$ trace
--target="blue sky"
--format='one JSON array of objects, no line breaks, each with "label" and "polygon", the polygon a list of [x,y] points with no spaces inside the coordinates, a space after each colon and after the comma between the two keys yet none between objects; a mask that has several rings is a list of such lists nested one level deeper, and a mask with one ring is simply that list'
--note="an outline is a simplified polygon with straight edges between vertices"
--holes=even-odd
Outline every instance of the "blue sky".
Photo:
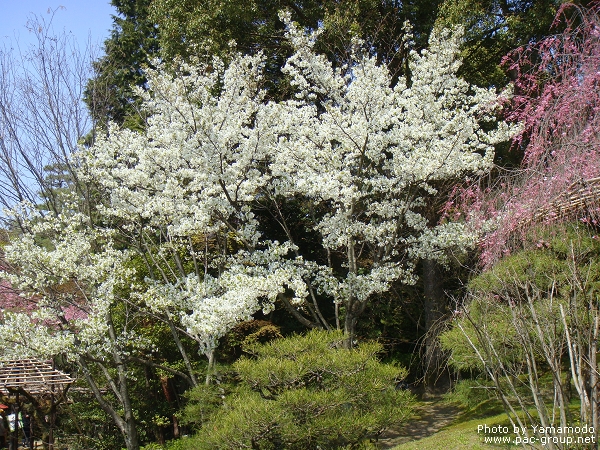
[{"label": "blue sky", "polygon": [[[51,22],[50,36],[62,36],[64,32],[72,34],[81,52],[89,56],[89,44],[96,48],[91,49],[92,55],[99,57],[102,53],[104,40],[109,37],[112,26],[112,15],[117,13],[108,0],[0,0],[0,63],[9,64],[16,62],[15,71],[3,78],[2,88],[11,101],[9,114],[14,113],[10,118],[20,141],[26,147],[45,155],[46,136],[53,134],[52,129],[45,134],[32,131],[32,126],[41,129],[48,126],[47,107],[34,112],[29,101],[19,104],[26,96],[18,84],[31,75],[34,83],[32,89],[41,89],[40,76],[36,68],[29,72],[27,58],[32,47],[37,48],[37,39],[35,33],[29,32],[26,26],[29,20],[35,15],[43,23]],[[24,168],[20,156],[15,156],[16,165],[20,173],[21,181],[35,192],[37,185],[28,169]],[[6,182],[6,165],[1,165],[0,170],[0,185],[10,186]],[[78,81],[76,71],[70,79],[52,80],[61,85]],[[68,130],[74,143],[79,138],[69,125],[65,125],[63,130]],[[0,228],[4,215],[0,205]],[[8,145],[17,148],[17,144],[11,139]],[[6,126],[0,122],[0,135]],[[1,66],[2,71],[6,71],[12,66]],[[6,197],[7,205],[11,202],[10,197]],[[86,110],[80,103],[82,111]],[[80,116],[78,120],[86,121]],[[66,71],[68,76],[72,72]]]},{"label": "blue sky", "polygon": [[112,24],[111,13],[115,15],[116,11],[109,0],[0,0],[0,46],[9,42],[18,41],[21,47],[30,41],[31,37],[25,26],[33,14],[42,17],[47,21],[53,16],[48,11],[56,11],[52,20],[53,27],[56,32],[63,30],[73,33],[79,44],[84,46],[90,35],[92,44],[102,45],[103,41],[108,37]]}]

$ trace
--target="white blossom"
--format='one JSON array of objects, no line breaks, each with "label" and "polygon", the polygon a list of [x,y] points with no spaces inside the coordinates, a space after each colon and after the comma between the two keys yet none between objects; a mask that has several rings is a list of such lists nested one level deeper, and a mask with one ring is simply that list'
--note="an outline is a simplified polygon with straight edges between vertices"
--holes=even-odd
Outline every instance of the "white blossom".
[{"label": "white blossom", "polygon": [[[76,352],[78,345],[100,355],[118,344],[105,340],[108,312],[122,291],[142,311],[175,323],[197,341],[202,352],[209,352],[230,328],[261,310],[268,314],[280,297],[305,312],[324,299],[350,307],[353,302],[363,305],[396,282],[415,283],[414,267],[418,258],[442,258],[447,250],[466,248],[474,241],[460,224],[431,225],[423,211],[442,185],[491,168],[495,144],[509,138],[514,129],[496,120],[499,95],[492,90],[473,87],[458,77],[460,31],[433,33],[428,50],[410,55],[410,81],[401,77],[394,86],[388,70],[356,45],[350,63],[338,69],[313,49],[317,34],[297,29],[283,13],[294,52],[283,68],[297,94],[287,101],[268,101],[261,87],[264,57],[234,55],[228,67],[216,57],[210,64],[186,63],[174,75],[157,62],[157,70],[148,70],[148,92],[141,92],[147,125],[141,133],[111,125],[92,147],[80,150],[76,157],[81,179],[93,184],[104,197],[96,212],[102,219],[98,226],[80,213],[31,218],[31,230],[6,247],[6,257],[20,270],[3,275],[18,289],[39,297],[39,310],[60,315],[66,300],[86,313],[68,321],[69,327],[53,324],[33,334],[32,347],[46,339],[49,351]],[[303,227],[319,239],[314,253],[295,243],[278,205],[298,203],[307,210]],[[0,331],[2,337],[13,326],[25,333],[32,327],[23,315],[6,316]],[[140,281],[127,264],[136,254],[146,262],[148,275]],[[57,285],[76,282],[76,296],[55,296]],[[270,212],[281,227],[276,233],[261,222]],[[118,342],[136,340],[139,347],[147,344],[127,329]],[[129,250],[117,250],[113,239],[129,240]],[[42,236],[51,236],[51,242],[43,244]],[[325,260],[334,253],[337,264]]]}]

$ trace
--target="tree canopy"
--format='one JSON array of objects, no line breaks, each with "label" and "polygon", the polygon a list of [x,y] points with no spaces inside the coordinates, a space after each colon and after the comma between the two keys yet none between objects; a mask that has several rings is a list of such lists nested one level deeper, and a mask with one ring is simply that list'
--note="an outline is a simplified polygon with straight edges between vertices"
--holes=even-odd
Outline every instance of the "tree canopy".
[{"label": "tree canopy", "polygon": [[[62,353],[89,373],[89,364],[106,359],[116,365],[120,388],[115,407],[98,391],[97,398],[122,431],[129,449],[136,447],[135,422],[128,392],[125,367],[133,354],[145,354],[150,344],[140,332],[141,318],[147,315],[187,334],[210,359],[218,340],[237,323],[281,301],[303,323],[311,327],[344,329],[346,346],[353,346],[357,322],[373,297],[390,289],[392,282],[412,283],[418,258],[442,259],[446,248],[464,248],[469,238],[459,224],[430,225],[421,210],[440,184],[490,169],[495,144],[510,137],[512,129],[495,118],[502,99],[492,90],[474,87],[457,77],[460,32],[433,33],[427,51],[410,53],[411,84],[402,76],[392,88],[390,70],[358,45],[352,52],[352,63],[339,69],[314,49],[319,30],[309,33],[293,24],[288,13],[282,13],[293,52],[283,68],[297,94],[290,100],[268,101],[262,85],[265,63],[263,55],[234,55],[227,66],[215,56],[210,64],[184,64],[175,76],[161,67],[148,71],[148,90],[138,92],[148,122],[141,132],[113,125],[90,146],[76,153],[78,176],[98,190],[99,203],[82,207],[83,197],[66,193],[62,211],[41,215],[32,205],[14,211],[26,230],[6,247],[6,257],[15,270],[6,277],[37,306],[33,310],[8,314],[0,326],[5,354],[30,354],[47,357]],[[289,217],[284,212],[291,203],[304,213],[303,226],[316,236],[313,248],[297,240]],[[26,345],[15,342],[14,335],[30,335]],[[144,264],[138,269],[134,263],[137,257]],[[327,304],[333,316],[323,312]]]},{"label": "tree canopy", "polygon": [[[485,272],[471,286],[498,274],[488,268],[521,267],[528,276],[528,256],[544,265],[543,251],[523,252],[511,259],[502,259],[520,246],[540,222],[574,218],[596,227],[597,209],[587,207],[597,199],[596,111],[598,6],[586,9],[554,2],[486,1],[405,2],[361,0],[342,2],[114,0],[118,15],[103,58],[96,60],[85,98],[94,122],[90,134],[53,106],[53,96],[30,96],[29,92],[80,92],[47,81],[69,79],[60,70],[63,59],[49,59],[43,51],[34,55],[41,63],[51,61],[52,70],[40,71],[43,83],[29,83],[32,91],[4,90],[2,96],[0,164],[9,183],[0,188],[1,200],[7,205],[22,201],[9,212],[10,239],[2,244],[2,289],[20,294],[5,298],[0,325],[0,353],[5,357],[33,356],[56,359],[78,372],[129,450],[137,450],[149,431],[170,422],[179,393],[198,384],[199,367],[206,367],[207,381],[221,380],[212,370],[218,345],[238,323],[260,317],[273,337],[291,332],[274,318],[282,311],[304,328],[338,330],[345,348],[381,349],[364,343],[366,332],[382,336],[384,325],[410,312],[397,300],[423,276],[410,295],[423,301],[426,311],[415,311],[415,328],[447,318],[440,268],[478,245]],[[504,304],[494,309],[487,291],[471,289],[472,306],[455,313],[458,322],[460,311],[492,321],[508,311],[520,315],[521,321],[502,321],[490,336],[513,343],[525,338],[509,331],[537,312],[556,312],[557,304],[546,310],[542,302],[560,291],[551,285],[519,313]],[[261,384],[248,374],[255,368],[273,374],[263,352],[257,360],[241,359],[235,367],[239,375],[234,411],[220,410],[213,415],[232,424],[252,406],[269,409],[244,383],[278,390],[271,400],[299,398],[297,390]],[[499,147],[516,136],[514,147],[526,154],[521,170],[503,179],[493,161]],[[31,147],[16,131],[30,116],[41,131]],[[464,368],[487,369],[481,358],[477,365],[463,340]],[[9,100],[22,97],[34,114],[21,114]],[[354,443],[375,431],[355,426],[358,435],[342,442]],[[159,414],[151,416],[151,407],[162,394],[167,401]],[[580,345],[567,349],[573,357],[596,352]],[[482,177],[498,180],[498,188],[479,189]],[[524,354],[519,349],[502,355],[510,365]],[[2,58],[6,87],[17,86]],[[518,285],[537,289],[539,279],[519,280]],[[23,181],[24,172],[31,173],[41,192]],[[548,31],[555,10],[565,21]],[[543,281],[552,273],[552,264],[537,271]],[[395,318],[376,308],[387,300]],[[242,432],[242,426],[223,427],[223,434]],[[264,445],[276,445],[281,436],[271,434]],[[426,346],[438,339],[434,329],[424,340]],[[286,416],[288,429],[297,426],[296,417]],[[516,297],[523,292],[508,289],[503,295]],[[535,244],[544,249],[549,243],[541,237]],[[283,349],[289,342],[283,339],[272,348]],[[448,272],[458,286],[460,274]],[[36,97],[49,103],[36,108]],[[82,119],[75,107],[71,116]]]},{"label": "tree canopy", "polygon": [[111,4],[116,8],[118,14],[113,17],[113,27],[110,38],[104,42],[104,55],[93,63],[94,75],[88,80],[84,98],[93,119],[100,125],[105,127],[110,120],[137,129],[141,126],[138,100],[134,92],[134,87],[143,87],[146,82],[145,69],[152,66],[152,60],[159,55],[159,35],[157,27],[149,18],[149,0],[111,0]]}]

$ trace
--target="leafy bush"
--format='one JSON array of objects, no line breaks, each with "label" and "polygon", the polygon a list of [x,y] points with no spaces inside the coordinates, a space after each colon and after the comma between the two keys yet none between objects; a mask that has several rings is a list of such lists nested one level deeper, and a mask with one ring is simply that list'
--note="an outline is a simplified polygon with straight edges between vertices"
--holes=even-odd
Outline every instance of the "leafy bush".
[{"label": "leafy bush", "polygon": [[[386,428],[407,418],[411,411],[412,399],[408,392],[396,389],[396,385],[406,374],[406,370],[392,364],[383,364],[376,357],[382,346],[372,342],[366,342],[351,350],[341,349],[342,334],[322,331],[311,331],[305,335],[276,340],[266,344],[255,343],[244,348],[251,356],[242,358],[233,365],[238,381],[237,385],[226,394],[227,388],[220,386],[223,398],[219,408],[210,412],[210,408],[202,409],[209,416],[194,439],[189,440],[188,448],[201,449],[237,449],[241,448],[278,449],[336,448],[359,445],[370,438],[375,438]],[[192,398],[212,398],[212,405],[218,397],[215,387],[198,387]],[[191,411],[199,411],[192,401],[186,412],[188,419]]]},{"label": "leafy bush", "polygon": [[271,322],[263,320],[252,320],[239,323],[228,332],[220,342],[218,349],[218,359],[230,363],[238,359],[241,355],[243,346],[256,342],[265,343],[273,339],[282,337],[281,331],[279,327]]},{"label": "leafy bush", "polygon": [[[547,234],[538,233],[538,242],[516,253],[505,257],[470,282],[468,295],[462,308],[457,308],[451,328],[440,337],[443,348],[452,351],[450,364],[461,370],[480,369],[492,383],[513,424],[525,428],[530,424],[540,424],[543,431],[535,431],[539,438],[554,437],[550,423],[564,428],[579,423],[592,427],[595,439],[598,431],[598,394],[597,371],[598,337],[600,333],[600,243],[594,230],[578,224],[566,224],[543,230]],[[573,392],[579,397],[580,409],[578,418],[570,409]],[[530,412],[534,404],[536,413]]]},{"label": "leafy bush", "polygon": [[493,384],[486,380],[466,379],[458,382],[454,387],[452,391],[443,396],[446,401],[460,405],[463,409],[470,410],[481,408],[481,405],[488,401],[496,398],[495,392]]}]

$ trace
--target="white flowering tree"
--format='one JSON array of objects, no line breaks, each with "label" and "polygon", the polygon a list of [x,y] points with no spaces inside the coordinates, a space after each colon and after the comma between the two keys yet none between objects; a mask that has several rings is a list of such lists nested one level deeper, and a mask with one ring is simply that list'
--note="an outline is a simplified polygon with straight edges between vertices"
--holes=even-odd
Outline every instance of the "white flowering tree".
[{"label": "white flowering tree", "polygon": [[[141,337],[130,324],[134,313],[130,310],[123,310],[120,315],[115,314],[115,305],[122,302],[119,293],[133,274],[123,266],[128,257],[127,252],[113,247],[114,231],[93,227],[88,216],[77,211],[77,204],[65,202],[62,212],[43,216],[32,206],[13,211],[25,230],[24,234],[5,247],[5,258],[9,263],[2,275],[23,298],[21,302],[5,306],[0,327],[1,357],[6,358],[34,357],[48,360],[60,354],[79,367],[88,385],[103,409],[122,433],[128,450],[139,448],[137,429],[128,387],[127,354],[148,347],[148,340]],[[111,396],[102,392],[105,387],[113,394],[116,402],[110,400]]]},{"label": "white flowering tree", "polygon": [[244,57],[238,56],[226,69],[221,61],[215,59],[210,67],[185,65],[176,77],[160,71],[149,72],[150,92],[144,95],[146,112],[150,116],[144,133],[113,128],[90,149],[79,155],[82,168],[107,196],[107,202],[99,208],[102,217],[117,224],[146,263],[146,278],[137,288],[136,298],[150,310],[197,341],[201,350],[210,358],[218,339],[237,323],[249,319],[257,310],[271,310],[277,296],[288,287],[301,290],[304,284],[297,263],[287,256],[292,244],[268,239],[259,231],[260,223],[253,210],[260,192],[269,189],[270,178],[265,171],[276,141],[270,109],[259,89],[262,61],[260,57]]},{"label": "white flowering tree", "polygon": [[[375,57],[365,55],[358,46],[350,66],[335,68],[324,57],[313,52],[314,35],[306,35],[291,26],[289,34],[296,51],[284,68],[298,90],[295,100],[279,105],[279,134],[270,169],[278,181],[274,194],[285,197],[299,196],[324,213],[313,218],[311,225],[321,236],[323,249],[327,253],[332,276],[322,282],[314,282],[319,291],[344,307],[344,330],[351,340],[358,318],[372,297],[388,290],[392,282],[414,283],[414,266],[419,259],[443,260],[447,248],[465,248],[473,238],[459,223],[452,223],[431,227],[424,213],[425,208],[441,184],[455,181],[468,174],[485,172],[491,168],[495,144],[508,139],[512,131],[506,124],[496,122],[500,97],[493,91],[470,86],[456,75],[459,66],[458,51],[462,33],[433,32],[427,49],[420,55],[413,51],[410,60],[411,82],[401,77],[393,88],[390,75],[385,67],[378,65]],[[338,262],[338,267],[331,263],[333,253]]]},{"label": "white flowering tree", "polygon": [[[124,326],[117,333],[111,326],[112,312],[118,303],[167,322],[177,343],[181,332],[194,339],[210,358],[219,338],[236,324],[261,310],[269,312],[279,301],[307,327],[342,328],[351,346],[358,321],[368,302],[398,282],[413,283],[415,263],[421,258],[442,259],[446,248],[468,246],[471,239],[460,224],[430,225],[422,212],[440,184],[491,168],[494,144],[510,137],[510,128],[496,120],[500,100],[495,92],[470,86],[456,76],[460,33],[433,33],[428,51],[410,57],[411,83],[402,77],[393,88],[390,73],[356,45],[351,64],[337,68],[312,49],[316,36],[297,29],[284,14],[294,52],[283,69],[296,93],[292,100],[270,103],[261,87],[263,56],[234,56],[227,68],[218,58],[208,65],[183,64],[175,76],[162,68],[148,73],[149,89],[143,96],[147,124],[142,133],[113,126],[91,147],[76,154],[80,179],[95,185],[102,200],[91,220],[77,214],[36,217],[29,231],[6,247],[6,256],[15,269],[8,280],[37,299],[38,310],[5,317],[0,334],[31,333],[32,341],[16,350],[45,356],[61,352],[80,360],[81,351],[96,353],[98,359],[111,357],[116,367],[124,370],[130,352],[128,341],[143,347],[145,342]],[[78,287],[74,298],[56,297],[55,287],[69,281]],[[85,311],[81,317],[66,317],[64,301]],[[125,373],[116,395],[126,411]],[[182,346],[178,345],[193,377],[193,372]],[[115,413],[115,423],[131,421]],[[132,260],[144,262],[133,272]],[[128,426],[121,427],[127,441]]]}]

